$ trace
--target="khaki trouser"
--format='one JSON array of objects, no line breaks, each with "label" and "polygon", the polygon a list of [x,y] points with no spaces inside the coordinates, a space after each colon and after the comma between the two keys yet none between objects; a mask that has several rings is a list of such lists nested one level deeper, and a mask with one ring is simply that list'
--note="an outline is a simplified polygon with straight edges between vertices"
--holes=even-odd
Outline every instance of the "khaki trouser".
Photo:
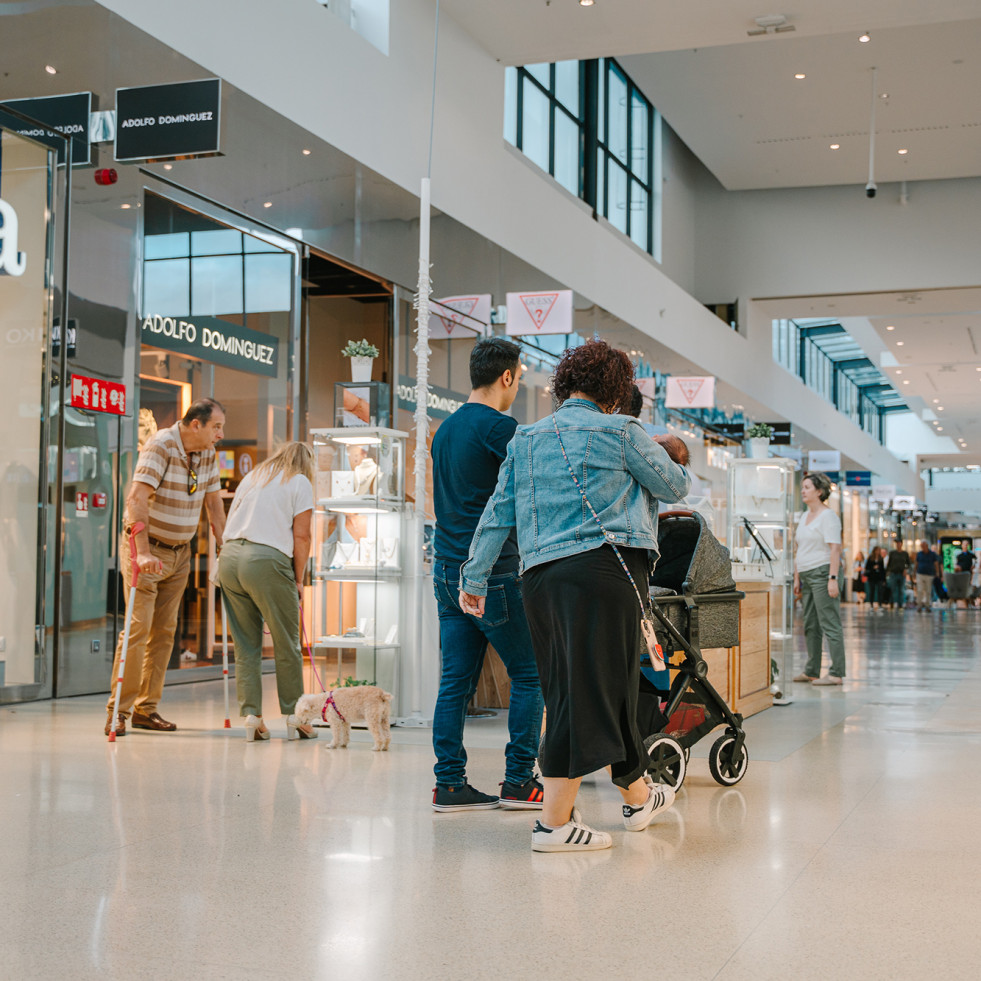
[{"label": "khaki trouser", "polygon": [[929,608],[932,606],[934,576],[931,574],[924,574],[916,573],[916,601],[919,606]]},{"label": "khaki trouser", "polygon": [[[187,584],[190,565],[190,547],[186,544],[177,551],[150,543],[151,554],[162,563],[163,572],[141,572],[138,577],[131,628],[118,713],[124,720],[134,711],[146,716],[156,711],[162,695],[166,671],[171,654],[181,601]],[[125,539],[120,551],[126,599],[128,604],[131,588],[130,539]],[[123,639],[121,631],[115,654],[107,712],[111,715],[113,711]]]}]

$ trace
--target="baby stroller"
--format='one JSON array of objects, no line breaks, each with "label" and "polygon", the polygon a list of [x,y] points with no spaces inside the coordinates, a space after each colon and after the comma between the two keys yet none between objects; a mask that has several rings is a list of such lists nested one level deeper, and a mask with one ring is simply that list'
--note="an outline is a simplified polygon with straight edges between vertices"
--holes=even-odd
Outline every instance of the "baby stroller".
[{"label": "baby stroller", "polygon": [[674,510],[660,515],[658,536],[660,556],[651,580],[651,603],[658,640],[666,654],[679,650],[685,654],[668,691],[657,687],[658,675],[667,679],[667,671],[654,672],[645,646],[642,654],[638,722],[650,759],[649,772],[655,782],[668,784],[676,790],[683,784],[691,745],[723,723],[726,731],[714,742],[708,758],[712,777],[723,786],[735,785],[744,777],[749,761],[741,715],[733,712],[707,679],[708,668],[700,649],[737,646],[739,639],[739,602],[746,595],[735,589],[728,550],[712,535],[700,513]]}]

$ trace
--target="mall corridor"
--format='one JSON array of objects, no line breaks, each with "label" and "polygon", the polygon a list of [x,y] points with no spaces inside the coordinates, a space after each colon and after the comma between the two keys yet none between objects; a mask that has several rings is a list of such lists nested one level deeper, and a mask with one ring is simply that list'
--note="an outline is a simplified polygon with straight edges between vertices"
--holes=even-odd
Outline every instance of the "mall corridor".
[{"label": "mall corridor", "polygon": [[[224,731],[221,684],[199,683],[168,688],[164,704],[181,729],[175,734],[131,732],[111,746],[102,735],[104,695],[45,701],[0,708],[0,887],[6,903],[0,922],[0,976],[12,979],[251,979],[554,979],[616,978],[829,979],[977,978],[981,938],[971,915],[978,889],[981,744],[981,615],[976,610],[873,616],[847,609],[848,678],[843,690],[796,687],[793,705],[768,709],[746,722],[751,768],[739,786],[720,789],[708,774],[705,739],[695,748],[685,786],[672,810],[643,834],[626,835],[620,828],[619,797],[605,779],[586,778],[579,803],[588,822],[615,833],[612,851],[576,855],[531,853],[529,811],[435,814],[429,805],[432,758],[428,730],[396,729],[390,753],[371,753],[367,732],[355,732],[349,751],[327,751],[327,740],[287,743],[283,721],[270,716],[271,742],[247,744],[240,728]],[[500,779],[505,728],[500,718],[468,725],[474,785],[491,791]]]}]

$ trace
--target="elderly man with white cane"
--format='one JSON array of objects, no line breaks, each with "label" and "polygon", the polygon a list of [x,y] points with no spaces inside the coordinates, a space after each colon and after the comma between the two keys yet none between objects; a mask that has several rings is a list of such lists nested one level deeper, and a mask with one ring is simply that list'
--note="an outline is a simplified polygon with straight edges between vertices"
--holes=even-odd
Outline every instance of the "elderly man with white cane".
[{"label": "elderly man with white cane", "polygon": [[225,518],[221,497],[215,446],[223,437],[224,409],[215,399],[203,398],[193,403],[179,422],[156,433],[142,449],[126,499],[125,538],[121,558],[124,585],[127,591],[127,629],[121,634],[114,661],[105,734],[111,738],[124,735],[129,716],[133,727],[158,732],[176,731],[177,726],[157,713],[176,630],[178,614],[190,570],[190,542],[197,530],[203,503],[218,542],[222,540]]}]

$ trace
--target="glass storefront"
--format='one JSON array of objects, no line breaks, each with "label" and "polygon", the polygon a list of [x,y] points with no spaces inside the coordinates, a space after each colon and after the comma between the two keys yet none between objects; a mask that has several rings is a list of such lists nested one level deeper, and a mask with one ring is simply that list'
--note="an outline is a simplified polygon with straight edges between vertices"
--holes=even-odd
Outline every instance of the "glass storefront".
[{"label": "glass storefront", "polygon": [[44,586],[51,583],[52,564],[45,565],[45,537],[56,547],[53,522],[57,492],[57,452],[50,466],[44,449],[58,427],[49,425],[50,415],[59,413],[57,379],[49,356],[58,274],[55,219],[58,177],[53,150],[8,130],[6,116],[0,114],[0,336],[4,352],[0,360],[0,445],[4,446],[0,490],[0,701],[44,697],[52,691],[52,663],[51,606]]}]

